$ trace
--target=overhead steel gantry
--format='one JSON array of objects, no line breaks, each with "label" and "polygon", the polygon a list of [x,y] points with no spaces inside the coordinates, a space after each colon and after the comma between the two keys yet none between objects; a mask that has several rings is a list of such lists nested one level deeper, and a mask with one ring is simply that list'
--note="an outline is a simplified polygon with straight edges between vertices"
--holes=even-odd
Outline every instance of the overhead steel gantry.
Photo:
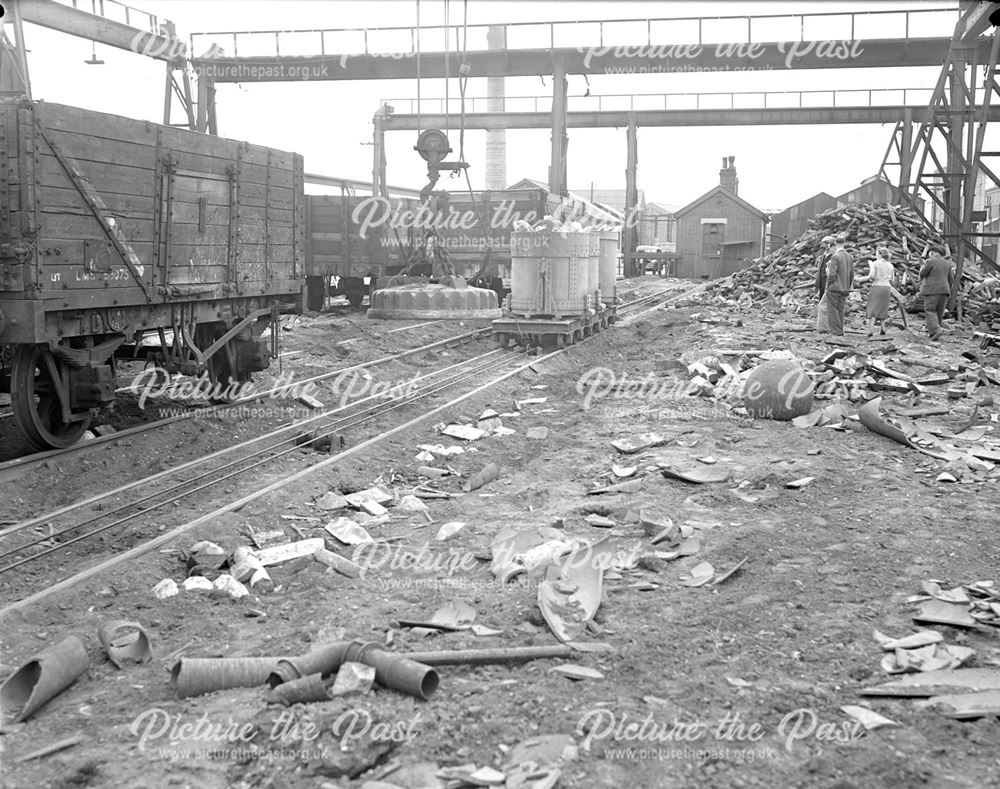
[{"label": "overhead steel gantry", "polygon": [[[983,151],[987,126],[995,117],[998,90],[996,77],[1000,40],[994,29],[986,40],[978,38],[1000,21],[1000,2],[964,3],[930,102],[915,134],[908,124],[898,123],[882,162],[881,173],[888,175],[887,168],[899,166],[898,181],[900,189],[912,201],[923,194],[940,208],[944,217],[943,232],[955,256],[957,269],[950,300],[950,310],[962,310],[958,295],[962,271],[967,257],[996,272],[998,265],[976,243],[977,239],[1000,236],[997,232],[976,231],[974,217],[977,184],[981,173],[1000,189],[1000,179],[983,158],[1000,156],[1000,151]],[[981,93],[977,93],[976,74],[981,67],[983,74]],[[934,143],[942,143],[944,151],[944,161]]]}]

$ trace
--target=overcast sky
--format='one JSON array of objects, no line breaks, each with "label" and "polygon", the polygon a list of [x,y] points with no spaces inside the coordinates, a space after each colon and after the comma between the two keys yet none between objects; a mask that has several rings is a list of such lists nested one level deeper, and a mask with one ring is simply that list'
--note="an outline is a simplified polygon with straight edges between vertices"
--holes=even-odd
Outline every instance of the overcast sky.
[{"label": "overcast sky", "polygon": [[[820,191],[841,194],[877,171],[894,127],[874,125],[662,128],[640,128],[638,135],[639,185],[650,201],[682,206],[717,184],[722,156],[735,156],[742,196],[763,210],[779,210]],[[308,171],[370,181],[372,166],[372,116],[383,100],[414,99],[418,93],[414,80],[219,85],[217,99],[221,135],[303,153]],[[161,122],[165,66],[160,62],[97,44],[95,52],[104,65],[87,65],[93,51],[90,42],[27,24],[25,33],[34,98]],[[493,0],[419,0],[421,26],[441,25],[447,7],[451,24],[462,24],[467,7],[469,24],[772,14],[947,8],[957,8],[957,2],[569,2],[508,2]],[[135,0],[134,6],[174,21],[183,40],[196,32],[223,31],[364,28],[415,25],[418,0],[373,0],[366,2],[318,0]],[[887,88],[932,88],[940,69],[925,68],[796,70],[733,74],[666,74],[588,77],[591,94],[781,91]],[[625,129],[571,129],[568,162],[570,187],[625,188]],[[547,181],[551,134],[546,130],[508,130],[508,183],[527,177]],[[388,183],[416,188],[426,183],[425,168],[412,148],[416,132],[393,132],[387,135]],[[466,154],[474,187],[483,186],[485,131],[466,133]],[[507,96],[551,96],[551,79],[508,78]],[[902,33],[902,14],[864,19],[865,37],[894,37]],[[582,25],[560,29],[568,44],[590,45],[592,28]],[[845,18],[830,17],[823,39],[846,39]],[[444,80],[422,80],[422,97],[444,96]],[[931,16],[943,36],[951,34],[957,14]],[[589,86],[582,75],[569,76],[569,95],[582,95]],[[521,29],[527,45],[543,46],[543,32],[539,29]],[[468,96],[485,96],[485,79],[469,79]],[[442,180],[444,188],[459,191],[464,182]],[[453,98],[459,91],[454,77],[447,89]],[[457,149],[457,129],[451,128],[452,145]],[[409,111],[399,100],[396,111]]]}]

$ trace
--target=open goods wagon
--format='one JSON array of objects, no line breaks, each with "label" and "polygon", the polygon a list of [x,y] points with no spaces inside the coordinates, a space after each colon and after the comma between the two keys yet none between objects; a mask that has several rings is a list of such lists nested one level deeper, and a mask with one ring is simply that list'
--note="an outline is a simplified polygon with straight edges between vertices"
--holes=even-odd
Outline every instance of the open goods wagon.
[{"label": "open goods wagon", "polygon": [[0,101],[0,341],[4,352],[0,388],[11,393],[14,416],[31,443],[40,448],[70,445],[80,437],[99,408],[115,398],[115,357],[132,344],[134,355],[146,335],[160,338],[151,358],[167,371],[195,374],[206,369],[220,389],[267,367],[277,350],[275,328],[280,313],[301,310],[304,272],[304,211],[302,159],[296,154],[63,105],[11,99]]}]

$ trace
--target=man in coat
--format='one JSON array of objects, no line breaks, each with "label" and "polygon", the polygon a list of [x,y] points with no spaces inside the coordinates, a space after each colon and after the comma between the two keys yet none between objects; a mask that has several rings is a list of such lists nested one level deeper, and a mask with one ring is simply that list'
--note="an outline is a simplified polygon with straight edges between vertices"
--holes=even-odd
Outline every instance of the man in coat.
[{"label": "man in coat", "polygon": [[848,297],[853,284],[854,276],[854,261],[850,253],[846,251],[845,244],[847,239],[846,234],[842,233],[836,237],[836,247],[828,262],[826,276],[826,298],[828,309],[827,319],[830,333],[839,336],[844,336],[844,320],[846,312]]},{"label": "man in coat", "polygon": [[919,275],[922,282],[921,288],[927,331],[931,341],[937,341],[942,333],[942,323],[952,284],[952,271],[949,248],[944,246],[939,250],[934,250],[922,267]]}]

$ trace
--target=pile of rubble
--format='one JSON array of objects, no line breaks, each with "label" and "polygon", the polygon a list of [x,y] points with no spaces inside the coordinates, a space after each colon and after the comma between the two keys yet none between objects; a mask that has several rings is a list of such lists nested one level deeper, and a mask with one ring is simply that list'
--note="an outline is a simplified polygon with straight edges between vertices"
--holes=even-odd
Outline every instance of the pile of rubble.
[{"label": "pile of rubble", "polygon": [[[909,208],[887,204],[861,204],[828,210],[809,222],[810,228],[799,238],[787,243],[752,265],[709,287],[717,295],[737,300],[746,293],[754,301],[764,298],[780,298],[788,294],[803,290],[802,296],[814,297],[817,277],[817,260],[822,250],[821,242],[824,237],[847,233],[846,248],[854,257],[860,273],[867,273],[866,263],[874,258],[878,247],[886,246],[899,275],[898,289],[906,296],[915,296],[919,289],[919,272],[927,253],[932,247],[943,243],[942,237],[923,222],[918,213]],[[981,279],[975,266],[968,266],[963,273],[963,291],[969,293]],[[966,307],[970,313],[979,307],[980,297]]]}]

